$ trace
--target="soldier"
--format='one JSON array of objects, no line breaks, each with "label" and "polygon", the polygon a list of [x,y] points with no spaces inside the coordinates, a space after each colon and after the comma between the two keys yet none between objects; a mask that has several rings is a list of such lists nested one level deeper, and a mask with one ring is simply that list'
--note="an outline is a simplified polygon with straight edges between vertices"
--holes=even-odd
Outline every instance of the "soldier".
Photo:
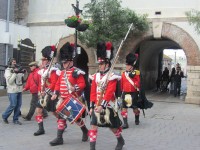
[{"label": "soldier", "polygon": [[140,112],[137,105],[140,86],[140,73],[137,69],[136,71],[136,64],[138,56],[138,55],[130,53],[126,56],[126,71],[122,73],[121,84],[122,96],[122,109],[121,114],[123,118],[124,123],[122,127],[125,129],[129,127],[127,117],[128,119],[128,113],[127,108],[132,108],[135,115],[135,124],[138,125],[139,125],[139,118]]},{"label": "soldier", "polygon": [[[52,93],[54,90],[55,85],[57,80],[58,80],[59,71],[61,71],[58,68],[50,66],[50,62],[52,58],[53,52],[55,55],[55,47],[53,46],[47,46],[41,51],[42,53],[42,69],[39,70],[38,73],[40,75],[41,79],[38,89],[40,93],[40,101],[36,107],[36,115],[35,117],[39,127],[38,131],[35,132],[34,135],[37,136],[44,134],[45,132],[43,125],[43,108],[45,107],[46,110],[54,113],[56,109],[57,100],[52,101],[51,98]],[[50,69],[47,68],[51,67],[50,68]]]},{"label": "soldier", "polygon": [[107,74],[111,66],[110,59],[111,61],[113,48],[111,43],[110,42],[104,43],[106,42],[99,42],[97,45],[97,57],[99,65],[99,71],[95,74],[94,74],[91,86],[90,101],[91,126],[91,130],[89,131],[90,143],[90,150],[95,150],[96,142],[97,137],[98,127],[109,127],[116,137],[118,142],[116,147],[115,150],[121,150],[123,146],[125,143],[123,138],[121,134],[122,130],[121,126],[122,124],[121,120],[120,120],[116,109],[115,108],[115,94],[117,82],[120,78],[120,76],[116,75],[113,72],[111,75],[108,79],[107,82],[106,87],[102,87],[102,86],[106,81]]},{"label": "soldier", "polygon": [[[54,90],[54,94],[51,99],[53,100],[57,98],[59,94],[61,98],[62,99],[58,102],[60,103],[63,101],[68,100],[67,98],[69,97],[73,99],[75,97],[78,99],[81,95],[86,85],[85,82],[84,78],[85,72],[73,66],[73,48],[68,41],[60,50],[60,58],[62,62],[64,70],[62,70],[57,82]],[[66,124],[66,119],[65,119],[61,116],[59,116],[59,118],[57,122],[58,126],[57,133],[57,137],[53,140],[50,143],[51,146],[54,146],[63,144],[63,135],[62,137]],[[75,122],[81,129],[83,134],[82,137],[82,141],[84,142],[88,140],[88,130],[86,127],[84,122],[81,117]],[[73,106],[69,106],[72,108],[71,111],[73,108]],[[66,116],[69,117],[69,116],[70,115]]]}]

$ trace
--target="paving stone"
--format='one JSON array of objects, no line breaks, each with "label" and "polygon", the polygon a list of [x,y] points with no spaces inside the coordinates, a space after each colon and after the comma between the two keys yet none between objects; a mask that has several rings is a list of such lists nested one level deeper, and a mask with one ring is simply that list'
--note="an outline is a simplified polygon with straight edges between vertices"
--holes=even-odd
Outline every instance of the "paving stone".
[{"label": "paving stone", "polygon": [[[145,110],[146,115],[145,119],[141,113],[140,119],[140,125],[136,126],[134,122],[134,114],[130,108],[128,114],[129,129],[123,130],[122,133],[125,139],[125,145],[123,150],[199,150],[200,148],[200,107],[197,105],[186,104],[177,102],[169,103],[171,102],[159,102],[154,100],[154,105],[152,109]],[[33,134],[38,128],[37,124],[33,117],[31,121],[24,121],[21,117],[22,126],[12,124],[12,114],[8,119],[10,123],[7,125],[3,123],[0,118],[0,150],[12,150],[10,149],[19,150],[80,150],[89,150],[89,142],[81,142],[82,131],[75,125],[70,125],[68,122],[68,127],[64,134],[64,144],[60,146],[51,147],[48,142],[55,138],[57,125],[55,117],[50,113],[48,118],[44,119],[44,125],[46,133],[43,135],[35,137]],[[99,128],[96,149],[99,150],[114,150],[117,142],[116,138],[108,128]],[[30,101],[30,95],[28,94],[23,95],[22,113],[24,114],[28,112]],[[8,98],[5,96],[0,97],[0,114],[5,110],[9,103]],[[89,129],[89,118],[88,116],[86,124]],[[159,96],[161,100],[164,101],[163,97]]]}]

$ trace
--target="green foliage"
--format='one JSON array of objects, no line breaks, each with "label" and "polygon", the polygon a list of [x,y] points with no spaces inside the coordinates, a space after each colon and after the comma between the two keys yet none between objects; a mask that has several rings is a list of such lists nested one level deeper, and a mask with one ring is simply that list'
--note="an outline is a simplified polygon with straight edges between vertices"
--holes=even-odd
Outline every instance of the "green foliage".
[{"label": "green foliage", "polygon": [[73,16],[75,15],[68,17],[68,19],[73,21],[77,21],[81,22],[82,18],[78,17],[80,16]]},{"label": "green foliage", "polygon": [[91,24],[90,21],[86,20],[82,20],[82,22],[80,23],[85,24],[89,24],[87,25]]},{"label": "green foliage", "polygon": [[194,25],[195,30],[199,35],[200,33],[200,11],[194,10],[190,10],[192,11],[189,11],[185,13],[188,19],[190,25]]},{"label": "green foliage", "polygon": [[86,44],[89,47],[96,47],[96,43],[101,40],[107,41],[111,41],[114,43],[120,43],[120,42],[125,35],[128,29],[130,24],[132,23],[134,24],[134,28],[133,33],[138,34],[144,33],[144,32],[148,30],[149,26],[148,25],[147,18],[146,20],[147,15],[138,15],[133,11],[127,8],[126,9],[121,7],[121,2],[118,0],[93,0],[92,2],[85,5],[84,9],[86,10],[84,16],[93,22],[92,23],[87,31],[80,33],[79,33],[78,37],[81,42]]}]

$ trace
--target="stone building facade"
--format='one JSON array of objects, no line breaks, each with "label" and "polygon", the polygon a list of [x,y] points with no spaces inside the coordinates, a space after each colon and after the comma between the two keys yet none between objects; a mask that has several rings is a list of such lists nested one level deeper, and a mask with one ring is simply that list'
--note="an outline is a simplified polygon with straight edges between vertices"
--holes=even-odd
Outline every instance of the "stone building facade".
[{"label": "stone building facade", "polygon": [[[117,65],[116,69],[120,70],[124,69],[125,56],[130,52],[135,52],[139,53],[140,61],[140,69],[144,77],[146,89],[150,89],[155,87],[155,83],[158,73],[159,55],[163,50],[168,48],[181,49],[185,52],[187,59],[187,95],[185,101],[187,103],[191,103],[200,104],[199,94],[200,90],[200,36],[195,32],[194,27],[188,24],[185,12],[193,9],[200,10],[200,0],[167,0],[169,1],[162,0],[158,1],[152,0],[127,0],[122,2],[122,6],[127,7],[135,11],[139,14],[148,14],[150,28],[148,32],[139,37],[130,34],[122,49]],[[61,0],[57,1],[53,0],[42,0],[27,0],[28,12],[26,31],[26,38],[30,38],[36,45],[36,59],[39,60],[41,56],[41,49],[47,45],[55,44],[62,36],[59,48],[66,42],[74,42],[74,30],[69,28],[64,25],[64,19],[73,14],[75,14],[70,4],[75,4],[77,0]],[[82,53],[79,56],[84,59],[88,59],[86,66],[89,67],[89,73],[95,73],[97,64],[96,63],[95,48],[88,48],[78,41],[78,44],[81,48]],[[91,1],[90,0],[79,1],[81,9],[85,4]],[[17,38],[16,34],[13,39],[13,48],[17,47]]]}]

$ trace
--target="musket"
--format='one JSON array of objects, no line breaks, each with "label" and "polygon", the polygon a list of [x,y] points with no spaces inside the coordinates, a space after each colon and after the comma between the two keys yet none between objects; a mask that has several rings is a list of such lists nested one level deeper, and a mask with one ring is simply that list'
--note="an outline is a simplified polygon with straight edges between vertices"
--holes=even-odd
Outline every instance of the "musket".
[{"label": "musket", "polygon": [[52,64],[53,66],[54,57],[55,59],[57,49],[60,42],[63,36],[62,36],[56,44],[55,47],[54,51],[51,53],[51,58],[52,58],[49,65],[45,76],[43,76],[43,79],[42,82],[43,80],[42,87],[43,92],[45,88],[45,84],[48,76],[49,76],[49,72],[51,68]]},{"label": "musket", "polygon": [[[51,54],[51,58],[52,58],[49,65],[45,76],[42,76],[41,87],[41,91],[45,91],[45,85],[48,75],[49,77],[49,72],[51,68],[51,67],[53,64],[54,59],[56,56],[56,52],[59,44],[62,38],[62,36],[56,44],[54,48],[54,50],[52,50]],[[41,106],[45,107],[47,102],[47,95],[43,96],[41,94],[40,98],[41,97],[39,101],[41,105]],[[49,93],[47,94],[53,95],[53,92],[49,92],[48,90]]]},{"label": "musket", "polygon": [[126,40],[133,25],[133,23],[132,23],[129,28],[124,38],[123,40],[122,38],[122,40],[116,54],[111,66],[109,71],[108,72],[106,76],[105,82],[103,82],[100,88],[100,94],[97,104],[97,106],[100,106],[102,101],[103,95],[107,86],[108,82],[109,79],[112,73],[116,63],[119,56],[119,54],[121,50],[125,40]]}]

